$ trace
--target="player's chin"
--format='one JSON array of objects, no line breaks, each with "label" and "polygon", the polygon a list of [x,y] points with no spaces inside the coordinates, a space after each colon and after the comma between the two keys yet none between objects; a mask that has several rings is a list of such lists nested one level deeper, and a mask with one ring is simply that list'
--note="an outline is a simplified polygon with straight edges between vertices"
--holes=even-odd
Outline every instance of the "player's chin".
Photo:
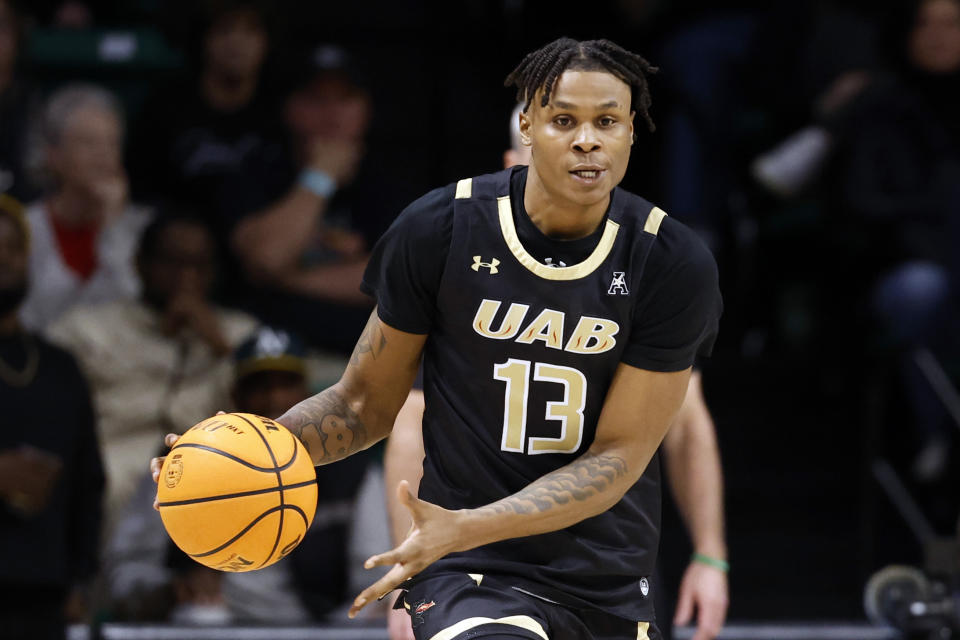
[{"label": "player's chin", "polygon": [[581,183],[575,183],[566,190],[568,199],[580,206],[591,206],[605,199],[609,194],[613,187],[609,180],[600,180],[593,184],[585,185]]}]

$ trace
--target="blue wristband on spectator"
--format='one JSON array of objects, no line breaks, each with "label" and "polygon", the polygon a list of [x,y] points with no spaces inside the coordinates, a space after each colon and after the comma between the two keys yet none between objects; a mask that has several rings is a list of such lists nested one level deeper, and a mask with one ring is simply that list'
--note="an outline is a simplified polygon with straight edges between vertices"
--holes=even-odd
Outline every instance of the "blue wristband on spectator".
[{"label": "blue wristband on spectator", "polygon": [[317,196],[328,200],[336,191],[336,182],[327,173],[313,169],[303,169],[298,178],[298,184]]}]

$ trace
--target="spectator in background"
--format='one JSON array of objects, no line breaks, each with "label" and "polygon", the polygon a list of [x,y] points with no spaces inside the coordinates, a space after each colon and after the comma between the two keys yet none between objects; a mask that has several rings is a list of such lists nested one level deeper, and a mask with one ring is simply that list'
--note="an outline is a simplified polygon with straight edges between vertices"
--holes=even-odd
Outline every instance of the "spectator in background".
[{"label": "spectator in background", "polygon": [[179,433],[227,405],[231,380],[230,351],[254,329],[254,320],[242,314],[213,306],[208,299],[215,272],[215,244],[209,231],[199,220],[183,212],[170,212],[154,221],[143,233],[136,260],[143,291],[140,298],[97,305],[77,305],[49,329],[50,338],[73,353],[79,360],[93,390],[108,482],[107,505],[107,525],[129,498],[143,472],[143,460],[152,456],[163,434],[172,431]]},{"label": "spectator in background", "polygon": [[31,115],[37,107],[34,93],[17,69],[18,54],[22,37],[22,20],[11,0],[0,0],[0,193],[7,193],[22,201],[30,200],[34,194],[26,174],[24,163],[27,153],[27,133],[30,128]]},{"label": "spectator in background", "polygon": [[910,14],[899,23],[896,75],[877,76],[831,124],[834,152],[828,167],[828,194],[846,234],[849,269],[871,284],[870,305],[883,333],[902,353],[900,371],[918,433],[919,447],[912,471],[919,480],[934,480],[947,469],[949,446],[946,410],[922,371],[938,360],[956,356],[956,343],[952,335],[956,319],[957,247],[960,218],[960,0],[922,0],[910,4]]},{"label": "spectator in background", "polygon": [[737,165],[736,149],[737,117],[743,111],[742,86],[743,69],[757,24],[757,2],[727,0],[722,2],[703,2],[693,1],[664,3],[663,12],[686,19],[666,37],[659,51],[659,65],[666,88],[675,105],[665,116],[664,139],[665,205],[672,214],[695,229],[716,254],[729,223],[729,202],[737,177],[731,169]]},{"label": "spectator in background", "polygon": [[201,6],[203,11],[192,63],[188,74],[163,87],[148,99],[131,138],[130,155],[134,193],[148,202],[188,202],[203,211],[211,228],[218,231],[218,206],[224,190],[224,179],[240,172],[247,163],[256,160],[262,166],[277,160],[280,154],[276,141],[275,113],[268,92],[263,89],[262,71],[270,44],[266,13],[257,0],[206,0]]},{"label": "spectator in background", "polygon": [[[371,454],[363,454],[351,463],[318,467],[319,499],[316,515],[307,536],[291,555],[264,569],[243,573],[222,573],[198,564],[174,549],[164,531],[158,513],[150,508],[157,486],[145,474],[134,499],[125,507],[121,523],[110,540],[107,552],[107,576],[110,594],[121,617],[140,619],[163,619],[169,614],[177,622],[213,622],[306,624],[329,617],[338,607],[342,609],[362,579],[351,582],[350,565],[357,565],[388,542],[382,492],[369,493],[382,482],[371,463]],[[310,396],[306,352],[302,342],[286,332],[262,326],[235,351],[235,381],[232,394],[235,410],[277,418],[290,406]]]},{"label": "spectator in background", "polygon": [[84,615],[83,587],[95,572],[103,486],[103,476],[89,391],[73,357],[20,325],[17,312],[27,290],[28,230],[23,218],[10,199],[0,200],[0,402],[4,416],[0,432],[0,549],[0,635],[7,640],[51,640],[65,637],[65,620],[79,621]]},{"label": "spectator in background", "polygon": [[135,297],[140,289],[132,259],[139,237],[149,220],[148,211],[129,204],[127,178],[122,162],[123,120],[119,104],[110,92],[93,85],[71,85],[55,92],[45,106],[42,122],[42,165],[49,183],[47,194],[27,209],[32,238],[29,293],[21,311],[21,319],[30,329],[43,330],[74,305],[96,303]]},{"label": "spectator in background", "polygon": [[[316,468],[319,489],[317,511],[307,535],[291,555],[265,570],[224,576],[224,596],[236,620],[243,622],[275,623],[279,620],[306,622],[327,619],[337,610],[342,616],[357,587],[367,579],[365,575],[355,576],[352,568],[389,541],[386,515],[383,510],[382,478],[378,466],[372,465],[374,454],[370,451],[340,470],[335,464]],[[240,411],[277,418],[289,407],[310,395],[305,346],[297,338],[284,331],[263,327],[236,351],[236,381],[233,393],[235,406]],[[298,594],[299,598],[289,598],[290,593]]]},{"label": "spectator in background", "polygon": [[240,174],[229,191],[236,220],[229,238],[236,258],[256,293],[252,298],[254,312],[269,322],[289,325],[315,346],[349,354],[373,302],[358,290],[369,251],[405,202],[396,189],[377,172],[367,153],[366,142],[373,108],[367,82],[354,57],[339,47],[324,44],[307,53],[293,70],[294,86],[285,103],[284,116],[288,131],[288,152],[282,172],[252,167],[252,173]]}]

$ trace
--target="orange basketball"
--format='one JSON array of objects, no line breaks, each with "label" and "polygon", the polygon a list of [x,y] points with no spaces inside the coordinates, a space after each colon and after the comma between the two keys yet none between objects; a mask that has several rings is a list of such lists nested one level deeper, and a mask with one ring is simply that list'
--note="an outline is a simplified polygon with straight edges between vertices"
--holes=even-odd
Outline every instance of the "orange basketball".
[{"label": "orange basketball", "polygon": [[314,516],[317,500],[317,488],[315,470],[306,449],[286,428],[272,420],[251,414],[233,413],[211,417],[195,425],[182,436],[166,457],[158,484],[158,501],[163,524],[177,546],[196,561],[221,571],[248,571],[268,566],[290,553],[303,538]]}]

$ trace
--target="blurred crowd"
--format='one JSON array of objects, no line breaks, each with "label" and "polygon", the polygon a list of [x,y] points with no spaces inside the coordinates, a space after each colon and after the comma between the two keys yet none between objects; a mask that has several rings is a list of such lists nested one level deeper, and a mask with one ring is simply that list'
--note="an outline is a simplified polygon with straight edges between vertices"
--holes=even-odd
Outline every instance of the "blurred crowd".
[{"label": "blurred crowd", "polygon": [[[373,304],[358,288],[370,248],[417,191],[499,168],[513,104],[497,82],[520,56],[556,36],[607,37],[641,52],[661,68],[653,89],[657,134],[639,139],[626,183],[698,231],[718,256],[728,310],[719,356],[745,359],[805,352],[830,365],[880,363],[903,402],[904,462],[917,483],[942,481],[958,455],[951,378],[960,368],[955,331],[960,229],[960,0],[873,3],[851,0],[676,2],[618,0],[584,19],[567,17],[556,2],[454,3],[458,8],[413,1],[404,21],[374,1],[369,8],[374,36],[357,33],[357,7],[324,17],[306,3],[216,0],[194,3],[0,0],[0,473],[0,625],[16,637],[62,637],[63,621],[305,622],[329,619],[367,578],[353,575],[362,557],[389,545],[377,450],[318,470],[321,503],[312,529],[297,553],[265,571],[226,575],[200,568],[171,547],[153,510],[147,464],[166,432],[179,432],[221,409],[273,416],[335,379]],[[475,31],[442,35],[452,16]],[[392,32],[387,46],[370,42]],[[126,75],[105,72],[119,63]]]}]

